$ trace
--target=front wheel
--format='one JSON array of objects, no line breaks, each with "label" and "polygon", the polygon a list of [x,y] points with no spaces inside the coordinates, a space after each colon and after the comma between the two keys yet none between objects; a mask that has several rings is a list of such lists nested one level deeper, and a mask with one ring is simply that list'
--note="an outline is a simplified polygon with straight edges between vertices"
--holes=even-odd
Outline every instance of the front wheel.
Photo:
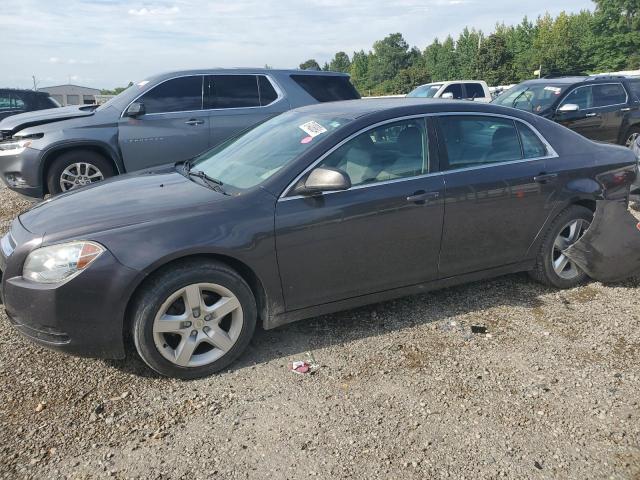
[{"label": "front wheel", "polygon": [[112,177],[115,173],[112,163],[103,156],[96,152],[89,150],[74,150],[64,153],[55,159],[48,170],[48,174],[46,180],[49,194],[55,194],[62,193],[80,188],[87,185],[101,181],[107,178]]},{"label": "front wheel", "polygon": [[541,245],[537,256],[535,269],[530,272],[531,276],[540,283],[558,288],[571,288],[579,285],[587,279],[587,275],[564,254],[564,250],[579,240],[588,228],[593,218],[593,212],[585,207],[574,205],[561,212],[548,228]]},{"label": "front wheel", "polygon": [[627,133],[625,137],[625,140],[624,145],[629,148],[632,148],[634,144],[640,136],[640,127],[631,127]]},{"label": "front wheel", "polygon": [[164,272],[145,285],[135,304],[133,311],[133,338],[138,354],[148,366],[162,375],[184,379],[193,379],[210,375],[224,368],[234,361],[248,345],[255,329],[257,313],[255,299],[249,286],[235,271],[222,264],[213,262],[188,262]]}]

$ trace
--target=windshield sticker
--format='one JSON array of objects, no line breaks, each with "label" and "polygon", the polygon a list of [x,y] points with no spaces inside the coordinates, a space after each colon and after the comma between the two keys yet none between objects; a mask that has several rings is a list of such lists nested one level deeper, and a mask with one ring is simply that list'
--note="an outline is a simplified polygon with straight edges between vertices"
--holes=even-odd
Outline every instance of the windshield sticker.
[{"label": "windshield sticker", "polygon": [[308,137],[304,137],[300,142],[301,144],[305,144],[310,143],[313,139],[313,137],[311,136],[306,136]]},{"label": "windshield sticker", "polygon": [[341,125],[340,122],[336,121],[332,121],[330,124],[331,127],[336,128],[337,128]]},{"label": "windshield sticker", "polygon": [[323,133],[327,132],[327,129],[318,123],[314,121],[309,121],[299,126],[299,128],[303,130],[306,133],[312,138],[317,136]]},{"label": "windshield sticker", "polygon": [[561,92],[561,88],[557,87],[550,86],[546,86],[545,88],[544,86],[544,90],[547,90],[552,92],[556,95],[559,95]]}]

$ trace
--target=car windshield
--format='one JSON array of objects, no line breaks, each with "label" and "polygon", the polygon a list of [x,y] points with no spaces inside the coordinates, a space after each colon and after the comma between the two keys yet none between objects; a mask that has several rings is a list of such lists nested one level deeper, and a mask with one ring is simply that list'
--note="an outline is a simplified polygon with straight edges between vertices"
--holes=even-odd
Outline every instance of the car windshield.
[{"label": "car windshield", "polygon": [[406,95],[408,97],[421,98],[433,98],[434,96],[442,86],[442,84],[431,84],[427,85],[423,85],[416,88]]},{"label": "car windshield", "polygon": [[495,99],[492,103],[503,106],[515,108],[535,113],[539,113],[550,108],[569,86],[565,84],[543,84],[538,83],[534,84],[525,84],[516,86],[503,93]]},{"label": "car windshield", "polygon": [[100,105],[97,109],[97,111],[103,110],[109,107],[116,102],[121,98],[133,91],[142,91],[143,87],[145,87],[149,82],[148,80],[144,80],[129,86],[106,102]]},{"label": "car windshield", "polygon": [[225,187],[229,186],[239,189],[248,189],[262,183],[330,133],[344,126],[353,120],[331,114],[316,114],[305,112],[290,111],[275,117],[199,156],[191,164],[191,169],[203,172],[208,176],[222,183]]}]

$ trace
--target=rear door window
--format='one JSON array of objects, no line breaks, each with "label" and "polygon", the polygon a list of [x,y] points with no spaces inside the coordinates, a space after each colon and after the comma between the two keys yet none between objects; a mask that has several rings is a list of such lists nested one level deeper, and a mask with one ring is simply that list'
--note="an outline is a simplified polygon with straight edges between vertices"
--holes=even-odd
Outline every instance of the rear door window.
[{"label": "rear door window", "polygon": [[220,109],[239,108],[256,107],[260,106],[260,97],[258,85],[258,80],[256,75],[211,75],[207,77],[208,81],[206,105],[207,109]]},{"label": "rear door window", "polygon": [[523,159],[518,132],[513,120],[508,119],[475,115],[457,115],[439,117],[440,128],[446,149],[448,161],[447,169],[451,170],[519,160]]},{"label": "rear door window", "polygon": [[258,82],[260,101],[260,106],[265,106],[270,104],[277,100],[278,95],[275,89],[270,81],[267,77],[263,75],[258,75]]},{"label": "rear door window", "polygon": [[635,100],[640,101],[640,79],[636,80],[632,80],[628,82],[628,86],[631,92],[631,95]]},{"label": "rear door window", "polygon": [[318,75],[308,75],[310,74],[300,75],[295,74],[290,76],[294,81],[318,102],[325,102],[345,100],[359,99],[360,96],[355,88],[350,82],[348,77],[344,76]]},{"label": "rear door window", "polygon": [[203,76],[198,75],[175,78],[164,82],[158,85],[142,96],[140,100],[144,104],[146,114],[191,111],[202,110]]},{"label": "rear door window", "polygon": [[597,84],[592,86],[594,107],[601,107],[612,106],[626,104],[627,100],[627,96],[622,84],[617,83],[615,84]]},{"label": "rear door window", "polygon": [[462,85],[460,84],[452,84],[445,88],[446,89],[442,92],[441,96],[447,93],[452,93],[454,99],[461,99],[463,98]]},{"label": "rear door window", "polygon": [[484,89],[481,84],[477,83],[465,83],[466,94],[465,98],[469,99],[484,98],[485,96]]},{"label": "rear door window", "polygon": [[525,159],[545,157],[548,153],[547,148],[540,138],[528,127],[520,122],[516,122],[517,127],[522,145],[523,153]]}]

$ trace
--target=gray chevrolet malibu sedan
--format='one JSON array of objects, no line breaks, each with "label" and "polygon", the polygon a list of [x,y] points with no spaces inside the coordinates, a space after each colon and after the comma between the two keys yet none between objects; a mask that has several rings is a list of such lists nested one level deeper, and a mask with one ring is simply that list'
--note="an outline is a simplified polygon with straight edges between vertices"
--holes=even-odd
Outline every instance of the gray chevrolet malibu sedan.
[{"label": "gray chevrolet malibu sedan", "polygon": [[121,173],[130,172],[169,162],[185,161],[254,125],[292,108],[321,102],[357,99],[359,95],[346,74],[330,72],[260,69],[218,69],[174,72],[158,75],[137,83],[104,105],[75,106],[15,115],[0,122],[0,179],[12,189],[26,195],[36,197],[68,191]]},{"label": "gray chevrolet malibu sedan", "polygon": [[473,102],[401,99],[325,103],[303,107],[275,117],[191,161],[176,163],[116,178],[48,199],[15,220],[0,244],[0,293],[8,316],[18,330],[36,342],[74,354],[111,358],[123,358],[126,338],[133,337],[138,354],[152,368],[165,375],[186,378],[205,376],[229,365],[247,346],[258,322],[270,329],[296,320],[432,289],[514,272],[529,271],[536,280],[560,288],[574,287],[587,276],[564,252],[588,230],[599,204],[626,206],[630,186],[636,176],[636,156],[625,147],[597,144],[549,120],[523,111]]}]

